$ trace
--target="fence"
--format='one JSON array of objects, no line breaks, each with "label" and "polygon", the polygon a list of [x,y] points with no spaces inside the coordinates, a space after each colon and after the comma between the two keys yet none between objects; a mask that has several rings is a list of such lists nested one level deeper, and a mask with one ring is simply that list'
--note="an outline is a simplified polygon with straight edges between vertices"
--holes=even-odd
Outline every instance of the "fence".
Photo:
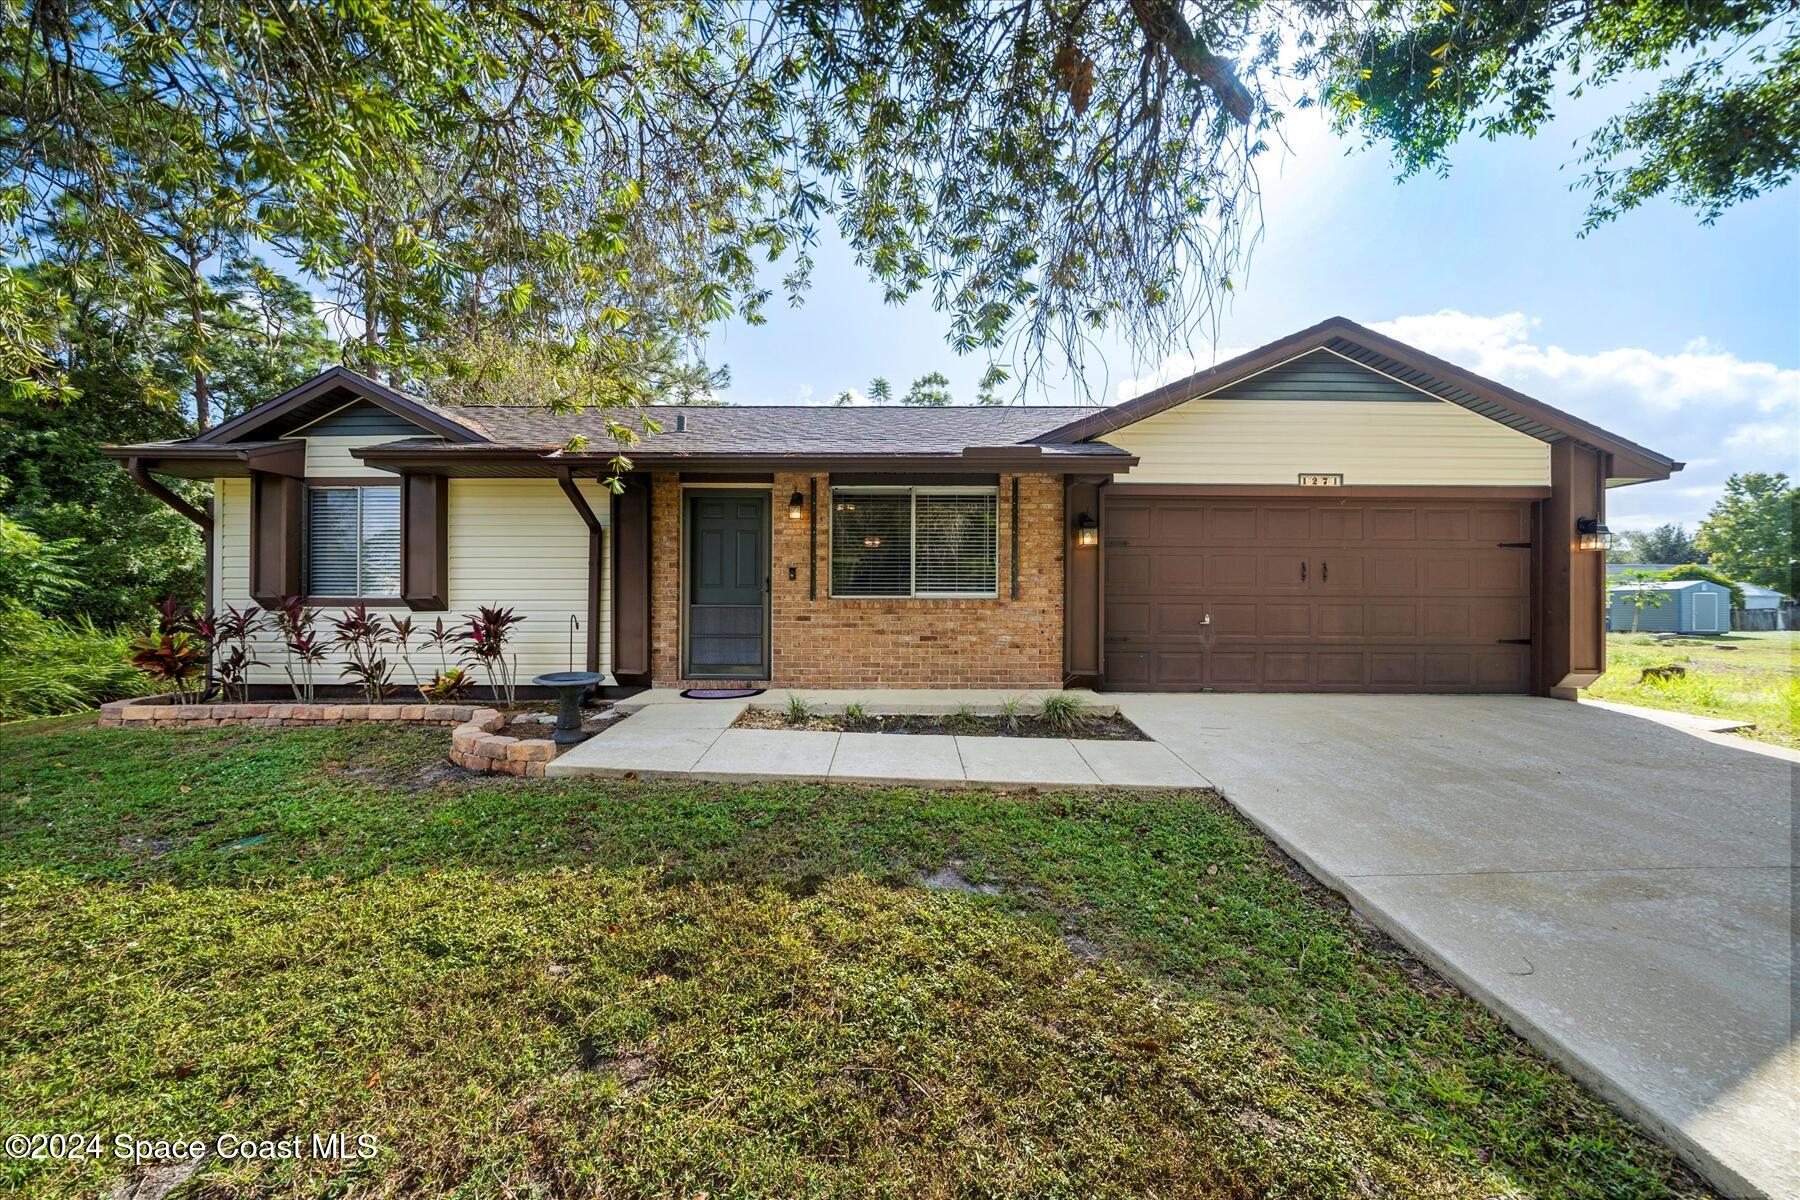
[{"label": "fence", "polygon": [[1733,631],[1773,631],[1796,629],[1795,608],[1787,606],[1777,609],[1732,609],[1731,623]]}]

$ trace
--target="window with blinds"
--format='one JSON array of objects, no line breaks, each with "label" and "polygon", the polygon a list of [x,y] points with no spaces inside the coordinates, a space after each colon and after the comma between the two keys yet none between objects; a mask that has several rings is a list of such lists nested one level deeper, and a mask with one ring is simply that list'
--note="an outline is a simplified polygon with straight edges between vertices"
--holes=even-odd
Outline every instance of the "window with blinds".
[{"label": "window with blinds", "polygon": [[993,596],[997,594],[998,498],[994,489],[833,489],[832,498],[831,553],[832,595],[840,597],[874,597]]},{"label": "window with blinds", "polygon": [[386,598],[399,596],[401,537],[399,487],[313,487],[308,489],[306,544],[306,589],[309,596],[356,598]]}]

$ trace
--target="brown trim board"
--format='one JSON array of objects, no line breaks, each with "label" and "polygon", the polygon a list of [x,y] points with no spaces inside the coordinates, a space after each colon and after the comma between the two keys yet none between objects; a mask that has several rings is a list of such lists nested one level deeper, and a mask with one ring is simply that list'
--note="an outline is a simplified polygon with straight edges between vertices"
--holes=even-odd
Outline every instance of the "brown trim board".
[{"label": "brown trim board", "polygon": [[599,620],[601,605],[603,534],[604,527],[576,483],[570,467],[558,467],[557,482],[587,527],[589,537],[587,602],[586,671],[600,672]]},{"label": "brown trim board", "polygon": [[1114,495],[1144,497],[1287,497],[1319,500],[1342,499],[1457,499],[1536,500],[1550,497],[1551,487],[1512,486],[1348,485],[1325,487],[1310,487],[1295,485],[1249,485],[1136,483],[1126,480],[1109,484],[1109,492]]},{"label": "brown trim board", "polygon": [[455,442],[478,443],[490,440],[480,432],[374,380],[338,365],[286,392],[215,427],[195,440],[199,444],[212,445],[237,441],[253,431],[337,390],[342,390]]}]

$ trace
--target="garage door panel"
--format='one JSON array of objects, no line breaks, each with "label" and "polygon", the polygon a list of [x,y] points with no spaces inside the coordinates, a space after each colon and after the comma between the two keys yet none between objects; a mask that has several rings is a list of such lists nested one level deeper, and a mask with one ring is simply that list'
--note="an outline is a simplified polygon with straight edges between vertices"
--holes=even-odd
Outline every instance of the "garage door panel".
[{"label": "garage door panel", "polygon": [[1216,591],[1247,590],[1256,590],[1259,579],[1259,558],[1253,554],[1213,554],[1208,557],[1208,574]]},{"label": "garage door panel", "polygon": [[1156,657],[1156,682],[1163,686],[1184,690],[1189,690],[1204,686],[1206,652],[1196,651],[1179,651],[1161,654]]},{"label": "garage door panel", "polygon": [[1146,541],[1150,536],[1152,510],[1147,507],[1109,505],[1106,514],[1109,537],[1131,541]]},{"label": "garage door panel", "polygon": [[1153,604],[1146,601],[1110,600],[1105,608],[1105,632],[1110,635],[1146,634],[1151,632]]},{"label": "garage door panel", "polygon": [[1196,591],[1205,586],[1207,572],[1204,555],[1188,552],[1175,552],[1154,556],[1151,561],[1150,576],[1152,589],[1160,593]]},{"label": "garage door panel", "polygon": [[1203,520],[1194,522],[1196,527],[1211,527],[1206,530],[1207,541],[1214,544],[1253,543],[1261,540],[1258,524],[1258,508],[1254,506],[1220,505],[1203,514]]},{"label": "garage door panel", "polygon": [[1409,595],[1417,592],[1419,588],[1419,574],[1417,561],[1412,555],[1371,555],[1366,562],[1366,578],[1369,591],[1380,596]]},{"label": "garage door panel", "polygon": [[1394,640],[1415,638],[1419,633],[1419,605],[1411,602],[1380,601],[1368,604],[1370,636],[1374,638]]},{"label": "garage door panel", "polygon": [[1365,633],[1364,606],[1360,603],[1348,604],[1318,604],[1315,609],[1315,630],[1318,637],[1327,639],[1362,638]]},{"label": "garage door panel", "polygon": [[1108,594],[1131,595],[1143,595],[1151,590],[1150,557],[1142,553],[1109,552],[1106,561],[1107,588]]},{"label": "garage door panel", "polygon": [[1302,577],[1302,564],[1305,560],[1303,555],[1296,552],[1281,551],[1268,553],[1259,556],[1259,584],[1262,590],[1269,592],[1288,592],[1304,590],[1307,586],[1307,580]]},{"label": "garage door panel", "polygon": [[1361,508],[1331,507],[1318,510],[1318,533],[1320,540],[1326,543],[1339,542],[1356,542],[1364,539],[1365,513]]},{"label": "garage door panel", "polygon": [[1268,638],[1308,638],[1313,632],[1311,605],[1289,603],[1247,608],[1252,617],[1251,631]]},{"label": "garage door panel", "polygon": [[1369,540],[1378,542],[1415,542],[1418,537],[1418,513],[1412,508],[1375,507],[1368,511]]},{"label": "garage door panel", "polygon": [[1467,542],[1470,537],[1470,514],[1466,508],[1428,508],[1423,511],[1420,522],[1422,539],[1429,542]]},{"label": "garage door panel", "polygon": [[1325,499],[1315,502],[1116,497],[1107,501],[1106,680],[1119,688],[1330,691],[1517,692],[1529,686],[1529,646],[1518,642],[1530,637],[1530,555],[1525,547],[1501,545],[1529,539],[1530,507],[1523,503]]},{"label": "garage door panel", "polygon": [[1367,590],[1366,583],[1367,572],[1364,560],[1361,556],[1349,552],[1323,551],[1319,560],[1319,590],[1328,593],[1361,595]]}]

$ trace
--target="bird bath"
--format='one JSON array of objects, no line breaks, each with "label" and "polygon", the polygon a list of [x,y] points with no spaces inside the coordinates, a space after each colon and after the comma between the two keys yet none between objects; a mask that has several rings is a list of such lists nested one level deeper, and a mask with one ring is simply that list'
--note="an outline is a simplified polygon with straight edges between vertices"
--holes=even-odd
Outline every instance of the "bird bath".
[{"label": "bird bath", "polygon": [[557,746],[567,746],[581,742],[589,736],[582,728],[580,700],[583,693],[602,682],[603,676],[594,672],[568,671],[544,674],[534,677],[531,682],[535,685],[550,688],[557,692],[559,703],[558,717],[552,740]]}]

